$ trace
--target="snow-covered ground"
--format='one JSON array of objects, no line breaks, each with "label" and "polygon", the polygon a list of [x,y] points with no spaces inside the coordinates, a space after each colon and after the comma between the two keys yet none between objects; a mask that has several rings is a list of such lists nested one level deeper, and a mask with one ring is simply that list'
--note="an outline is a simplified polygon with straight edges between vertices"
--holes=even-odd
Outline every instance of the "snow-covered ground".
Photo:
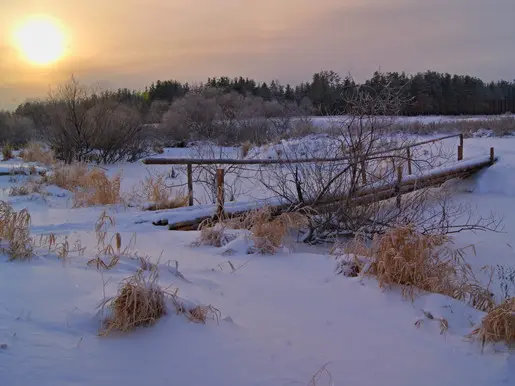
[{"label": "snow-covered ground", "polygon": [[[504,346],[486,347],[482,354],[480,344],[463,339],[481,320],[484,314],[457,301],[440,295],[429,294],[418,297],[414,303],[402,299],[398,291],[381,292],[375,281],[335,275],[335,259],[327,254],[327,246],[310,247],[294,244],[292,248],[272,256],[248,255],[238,249],[232,254],[224,254],[222,249],[209,246],[191,247],[199,233],[174,231],[152,225],[151,221],[162,214],[140,212],[135,208],[108,208],[117,223],[111,232],[121,232],[124,247],[136,233],[134,251],[159,262],[160,286],[178,288],[181,297],[197,304],[211,304],[222,312],[219,322],[209,320],[206,325],[192,323],[171,311],[153,327],[102,337],[97,336],[102,314],[97,307],[104,298],[115,295],[119,281],[136,272],[140,263],[126,257],[113,269],[102,273],[86,264],[96,254],[95,223],[103,208],[71,208],[68,195],[52,187],[50,196],[8,197],[5,191],[0,199],[7,200],[18,210],[27,207],[32,216],[32,232],[35,236],[54,233],[60,238],[67,236],[71,246],[78,240],[87,248],[83,256],[73,252],[68,263],[62,263],[54,256],[41,256],[29,262],[7,262],[7,257],[0,257],[0,386],[137,385],[217,385],[260,386],[307,385],[314,373],[326,364],[334,385],[381,386],[495,386],[515,384],[515,358]],[[474,244],[477,252],[466,257],[476,270],[487,263],[515,267],[515,252],[512,248],[515,231],[515,138],[473,138],[465,140],[465,157],[487,156],[490,146],[495,147],[499,162],[464,184],[458,198],[477,207],[478,212],[488,214],[491,210],[504,215],[504,233],[463,233],[456,236],[456,245]],[[123,169],[123,190],[127,191],[146,176],[148,168],[141,164],[109,166],[110,174]],[[450,330],[441,335],[438,323],[427,319],[419,329],[414,322],[424,317],[423,311],[448,319]],[[238,199],[250,201],[256,197],[254,184]],[[12,186],[8,176],[0,177],[0,189]],[[168,152],[174,156],[188,156],[188,149],[181,150]],[[152,166],[151,170],[170,171],[171,167]],[[175,261],[184,278],[174,276]],[[319,380],[318,385],[330,385],[328,377]],[[455,141],[448,146],[455,150]],[[234,273],[228,261],[237,269]]]}]

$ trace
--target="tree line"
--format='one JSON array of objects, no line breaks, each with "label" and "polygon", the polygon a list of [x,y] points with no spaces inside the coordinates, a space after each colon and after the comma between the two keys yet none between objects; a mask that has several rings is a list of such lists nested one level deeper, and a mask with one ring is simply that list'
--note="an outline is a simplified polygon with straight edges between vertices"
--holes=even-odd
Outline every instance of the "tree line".
[{"label": "tree line", "polygon": [[[347,110],[348,95],[355,87],[361,87],[372,93],[376,93],[387,87],[399,90],[407,102],[400,114],[411,116],[416,115],[481,115],[502,114],[508,112],[515,112],[515,81],[485,82],[478,78],[466,75],[454,75],[429,71],[412,75],[395,72],[375,72],[372,77],[361,83],[355,82],[351,76],[342,76],[333,71],[323,71],[314,74],[311,81],[294,86],[288,84],[284,85],[275,80],[268,83],[241,77],[234,78],[224,77],[209,78],[206,83],[201,83],[200,88],[214,88],[228,93],[232,92],[260,97],[266,100],[292,101],[306,105],[311,104],[315,115],[335,115]],[[190,92],[192,88],[187,84],[172,80],[154,82],[141,93],[141,97],[150,102],[158,100],[171,102]]]}]

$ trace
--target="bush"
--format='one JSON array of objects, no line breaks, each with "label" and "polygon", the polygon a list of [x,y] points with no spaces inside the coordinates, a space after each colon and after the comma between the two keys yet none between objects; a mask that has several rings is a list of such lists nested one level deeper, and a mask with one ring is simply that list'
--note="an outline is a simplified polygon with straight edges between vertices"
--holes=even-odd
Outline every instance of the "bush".
[{"label": "bush", "polygon": [[54,90],[48,99],[38,102],[30,102],[18,108],[19,113],[31,118],[36,124],[39,137],[47,142],[55,153],[56,158],[67,163],[88,161],[93,158],[102,163],[114,163],[120,161],[132,161],[144,154],[149,147],[148,138],[143,132],[144,128],[141,111],[136,105],[129,102],[119,102],[115,95],[109,94],[96,95],[93,91],[88,89],[72,78],[72,80]]}]

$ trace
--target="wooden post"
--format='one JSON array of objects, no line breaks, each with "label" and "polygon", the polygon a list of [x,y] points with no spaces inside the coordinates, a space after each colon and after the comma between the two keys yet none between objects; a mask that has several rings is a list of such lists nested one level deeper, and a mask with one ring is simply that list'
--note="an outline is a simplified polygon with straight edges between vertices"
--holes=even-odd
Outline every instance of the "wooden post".
[{"label": "wooden post", "polygon": [[494,149],[492,146],[490,149],[490,160],[491,164],[493,164],[495,160],[495,154]]},{"label": "wooden post", "polygon": [[409,147],[406,149],[407,155],[407,159],[408,171],[408,175],[411,175],[412,173],[411,153],[411,151]]},{"label": "wooden post", "polygon": [[218,220],[221,220],[223,218],[224,210],[224,169],[220,168],[221,169],[217,169],[216,179],[217,187],[217,206],[216,215]]},{"label": "wooden post", "polygon": [[188,198],[189,206],[193,206],[194,203],[193,198],[193,185],[192,168],[192,164],[190,163],[188,164],[187,165],[187,176],[188,194]]},{"label": "wooden post", "polygon": [[462,146],[458,146],[458,161],[464,160],[463,159],[463,148]]},{"label": "wooden post", "polygon": [[367,184],[366,167],[366,165],[365,160],[362,160],[361,163],[361,170],[362,184],[365,185]]},{"label": "wooden post", "polygon": [[462,134],[460,134],[460,145],[463,149],[464,145],[464,135]]},{"label": "wooden post", "polygon": [[401,188],[403,175],[402,177],[402,167],[400,166],[398,167],[397,168],[397,184],[396,188],[397,196],[396,202],[399,209],[401,208],[401,194],[400,192]]}]

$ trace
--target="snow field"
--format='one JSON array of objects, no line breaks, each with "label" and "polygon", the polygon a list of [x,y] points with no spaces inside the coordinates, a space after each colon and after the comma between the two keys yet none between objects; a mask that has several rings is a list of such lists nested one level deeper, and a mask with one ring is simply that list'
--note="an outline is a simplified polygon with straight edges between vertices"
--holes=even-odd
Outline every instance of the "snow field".
[{"label": "snow field", "polygon": [[[136,241],[132,253],[151,257],[159,265],[159,285],[170,290],[178,288],[180,297],[193,304],[211,304],[222,312],[219,322],[212,320],[205,325],[195,324],[177,314],[168,302],[169,313],[153,327],[102,337],[96,336],[102,317],[98,306],[103,298],[115,295],[119,283],[138,269],[138,261],[125,256],[114,269],[101,273],[86,263],[96,255],[95,222],[105,208],[71,208],[68,194],[54,187],[48,189],[52,196],[8,197],[4,191],[0,199],[7,200],[17,209],[27,208],[32,215],[32,235],[54,233],[60,238],[68,236],[71,245],[78,239],[87,248],[83,256],[73,252],[65,264],[52,255],[38,257],[29,262],[7,262],[7,256],[0,257],[0,344],[7,345],[0,352],[0,385],[138,385],[142,384],[163,385],[306,385],[316,371],[326,364],[335,385],[369,386],[373,385],[396,386],[427,385],[458,386],[509,385],[515,383],[515,363],[512,353],[501,345],[487,347],[482,354],[480,344],[464,340],[485,314],[457,301],[437,294],[420,295],[413,303],[403,300],[398,290],[382,292],[373,279],[348,278],[335,275],[336,261],[327,252],[328,246],[309,247],[300,245],[272,256],[247,255],[244,236],[232,242],[232,253],[224,253],[229,249],[207,246],[191,247],[199,232],[171,232],[150,222],[162,217],[187,218],[210,210],[210,206],[152,213],[119,206],[107,209],[117,222],[109,233],[120,232],[123,246],[136,234]],[[512,170],[515,166],[515,138],[472,138],[465,140],[465,157],[483,157],[493,145],[500,161],[464,184],[457,198],[474,206],[479,213],[497,212],[504,215],[505,233],[463,233],[456,236],[456,246],[475,244],[476,253],[466,257],[476,270],[488,263],[515,267],[515,253],[509,246],[515,236],[515,184]],[[123,169],[122,190],[127,191],[147,175],[147,167],[141,164],[109,166],[109,174]],[[237,202],[229,204],[236,208],[250,205],[267,196],[246,179]],[[424,312],[447,319],[450,327],[445,334],[440,334],[439,322],[425,318]],[[7,175],[0,178],[0,189],[12,186]],[[195,186],[195,194],[207,203],[200,187]],[[174,274],[175,261],[184,279]],[[169,171],[171,167],[152,167],[152,170]],[[318,385],[329,385],[329,380],[323,378]],[[452,140],[448,146],[453,152],[456,144]],[[424,322],[417,328],[414,323],[420,320]],[[166,152],[175,157],[175,149]],[[228,262],[238,269],[234,273]]]}]

